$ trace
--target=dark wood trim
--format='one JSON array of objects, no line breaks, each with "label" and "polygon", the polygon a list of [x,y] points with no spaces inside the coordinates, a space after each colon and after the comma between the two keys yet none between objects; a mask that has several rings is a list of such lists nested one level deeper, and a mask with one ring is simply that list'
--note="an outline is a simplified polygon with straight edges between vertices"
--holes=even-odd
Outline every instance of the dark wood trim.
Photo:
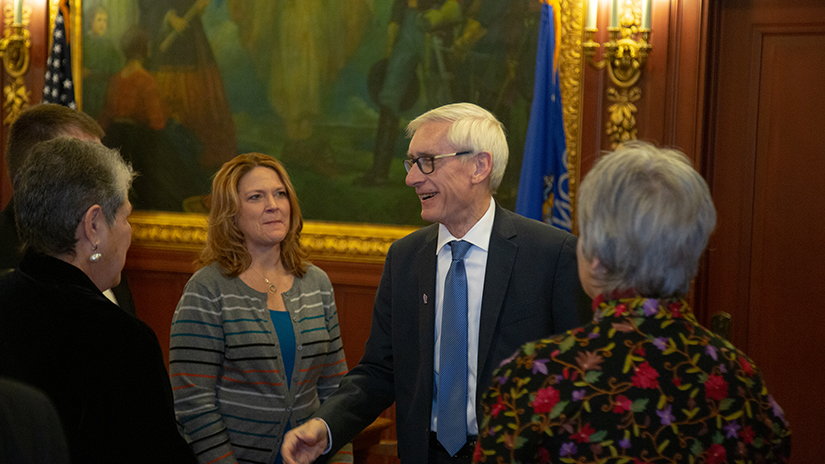
[{"label": "dark wood trim", "polygon": [[[712,111],[718,90],[719,52],[719,35],[721,2],[703,2],[701,28],[703,34],[700,67],[700,83],[699,92],[701,99],[701,112],[697,113],[698,125],[695,142],[699,154],[697,168],[710,187],[712,197],[713,195],[713,145],[716,123],[716,113]],[[710,315],[707,310],[708,306],[709,252],[706,250],[699,264],[698,274],[694,282],[694,306],[696,317],[702,325],[709,328]]]}]

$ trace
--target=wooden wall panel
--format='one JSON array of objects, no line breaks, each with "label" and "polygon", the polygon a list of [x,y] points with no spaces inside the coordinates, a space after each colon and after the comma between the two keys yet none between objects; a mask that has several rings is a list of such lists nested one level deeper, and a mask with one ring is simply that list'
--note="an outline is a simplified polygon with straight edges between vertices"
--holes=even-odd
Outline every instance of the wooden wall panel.
[{"label": "wooden wall panel", "polygon": [[762,65],[760,73],[758,126],[755,168],[752,248],[750,259],[750,310],[746,316],[748,320],[748,352],[766,372],[773,395],[786,410],[794,435],[793,462],[813,462],[825,453],[819,432],[825,428],[825,395],[800,395],[800,387],[807,385],[825,386],[825,370],[812,367],[825,365],[825,351],[822,347],[822,336],[825,331],[819,300],[825,288],[825,266],[821,265],[825,254],[825,188],[822,177],[825,172],[825,155],[820,134],[825,126],[825,92],[822,87],[825,70],[825,23],[816,28],[769,28],[762,31]]},{"label": "wooden wall panel", "polygon": [[717,70],[713,73],[714,83],[708,172],[718,213],[718,226],[711,240],[707,267],[705,305],[709,314],[724,310],[732,315],[732,342],[751,356],[763,371],[771,393],[785,410],[793,434],[791,463],[820,462],[825,446],[816,433],[825,428],[825,398],[803,393],[825,382],[825,374],[817,367],[825,362],[825,352],[821,346],[821,334],[825,332],[825,321],[821,318],[818,300],[825,286],[825,270],[821,265],[825,244],[821,239],[825,231],[825,191],[820,180],[825,169],[825,156],[820,135],[825,124],[825,96],[821,77],[825,72],[825,5],[820,1],[741,0],[722,3],[719,9]]},{"label": "wooden wall panel", "polygon": [[138,318],[147,323],[154,331],[160,344],[167,367],[168,363],[171,321],[176,305],[182,294],[183,288],[191,275],[181,273],[164,271],[148,271],[126,270],[127,279],[132,290],[136,311]]},{"label": "wooden wall panel", "polygon": [[184,286],[194,271],[193,262],[197,253],[168,250],[155,250],[136,247],[132,247],[127,254],[125,270],[126,277],[133,295],[137,316],[153,329],[157,337],[163,353],[164,359],[168,367],[168,360],[171,320],[178,301],[181,297]]}]

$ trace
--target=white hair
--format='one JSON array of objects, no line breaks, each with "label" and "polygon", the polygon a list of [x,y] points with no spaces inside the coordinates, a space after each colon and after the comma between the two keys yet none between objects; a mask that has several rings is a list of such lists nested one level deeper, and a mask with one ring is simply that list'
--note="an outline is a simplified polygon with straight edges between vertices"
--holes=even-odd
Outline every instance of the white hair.
[{"label": "white hair", "polygon": [[654,297],[686,296],[716,220],[716,214],[708,187],[704,180],[691,166],[686,156],[679,151],[668,149],[659,149],[650,144],[641,142],[627,142],[613,153],[600,158],[579,187],[577,209],[582,255],[587,260],[598,259],[606,272],[598,279],[601,290],[606,293],[615,290],[634,289],[643,296]]},{"label": "white hair", "polygon": [[[408,137],[412,137],[415,132],[423,125],[429,123],[447,122],[451,123],[447,136],[451,144],[464,150],[470,150],[474,153],[489,152],[492,158],[492,169],[489,188],[491,195],[495,193],[502,180],[509,157],[509,149],[507,144],[504,126],[492,113],[474,104],[468,103],[456,103],[439,107],[426,112],[409,123],[406,130]],[[462,162],[468,162],[472,158],[466,157]]]}]

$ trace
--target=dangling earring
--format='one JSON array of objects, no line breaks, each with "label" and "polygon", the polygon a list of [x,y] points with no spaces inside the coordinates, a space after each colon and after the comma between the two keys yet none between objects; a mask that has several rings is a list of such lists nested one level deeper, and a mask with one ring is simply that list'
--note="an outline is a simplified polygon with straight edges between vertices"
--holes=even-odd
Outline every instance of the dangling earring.
[{"label": "dangling earring", "polygon": [[102,254],[96,251],[98,247],[98,243],[95,243],[93,247],[93,253],[89,258],[92,263],[97,262],[101,259],[102,255]]}]

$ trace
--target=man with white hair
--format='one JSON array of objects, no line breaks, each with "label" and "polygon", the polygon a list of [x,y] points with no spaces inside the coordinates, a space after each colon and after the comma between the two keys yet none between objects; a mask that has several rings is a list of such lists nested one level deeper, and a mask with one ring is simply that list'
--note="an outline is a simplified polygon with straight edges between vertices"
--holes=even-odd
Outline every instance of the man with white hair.
[{"label": "man with white hair", "polygon": [[322,405],[315,417],[286,436],[281,452],[285,463],[309,463],[319,456],[323,459],[349,441],[388,407],[396,401],[398,453],[403,463],[470,462],[478,430],[481,395],[499,362],[526,341],[576,327],[589,319],[589,299],[584,295],[577,277],[575,236],[500,208],[492,198],[503,176],[509,154],[502,124],[489,112],[473,104],[461,103],[437,107],[412,121],[406,131],[412,137],[405,165],[408,172],[406,182],[420,198],[423,219],[435,223],[395,242],[389,250],[375,303],[370,336],[361,362],[344,377],[337,392]]}]

